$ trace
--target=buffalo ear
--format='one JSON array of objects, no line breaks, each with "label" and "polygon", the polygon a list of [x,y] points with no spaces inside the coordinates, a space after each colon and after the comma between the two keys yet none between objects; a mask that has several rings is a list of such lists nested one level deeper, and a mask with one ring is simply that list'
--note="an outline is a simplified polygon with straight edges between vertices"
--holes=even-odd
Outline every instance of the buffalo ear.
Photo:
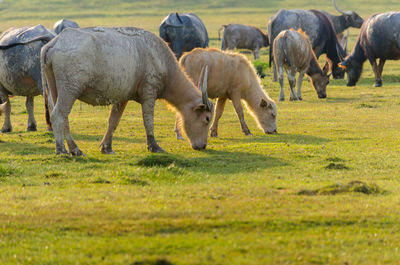
[{"label": "buffalo ear", "polygon": [[196,106],[193,110],[198,113],[203,113],[207,111],[207,105],[203,104],[199,104],[201,105]]},{"label": "buffalo ear", "polygon": [[328,61],[326,61],[326,62],[322,70],[323,70],[323,74],[326,75],[328,75],[326,74],[330,71],[329,70],[330,67]]},{"label": "buffalo ear", "polygon": [[342,62],[338,64],[338,67],[344,70],[346,70],[346,68],[349,64],[348,61],[344,60],[346,61],[342,61]]},{"label": "buffalo ear", "polygon": [[273,109],[272,108],[272,104],[271,104],[264,99],[261,99],[260,106],[260,107],[265,108]]}]

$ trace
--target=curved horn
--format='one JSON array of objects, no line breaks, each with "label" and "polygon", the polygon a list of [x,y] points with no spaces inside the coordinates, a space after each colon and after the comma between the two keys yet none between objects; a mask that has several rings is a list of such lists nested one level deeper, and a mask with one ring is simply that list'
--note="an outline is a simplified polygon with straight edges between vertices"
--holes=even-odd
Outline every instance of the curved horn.
[{"label": "curved horn", "polygon": [[353,13],[350,11],[344,11],[339,8],[338,7],[335,2],[335,0],[332,0],[332,2],[337,11],[343,14],[347,15],[351,15]]},{"label": "curved horn", "polygon": [[346,56],[347,54],[347,49],[348,41],[349,31],[348,29],[345,37],[346,38],[345,41],[344,49]]},{"label": "curved horn", "polygon": [[202,93],[202,98],[203,104],[205,104],[206,105],[208,110],[212,110],[212,106],[210,101],[208,98],[207,86],[208,76],[208,65],[204,65],[206,66],[203,66],[200,76],[198,86]]},{"label": "curved horn", "polygon": [[340,62],[343,62],[344,60],[344,59],[340,51],[340,49],[337,41],[336,45],[336,49]]}]

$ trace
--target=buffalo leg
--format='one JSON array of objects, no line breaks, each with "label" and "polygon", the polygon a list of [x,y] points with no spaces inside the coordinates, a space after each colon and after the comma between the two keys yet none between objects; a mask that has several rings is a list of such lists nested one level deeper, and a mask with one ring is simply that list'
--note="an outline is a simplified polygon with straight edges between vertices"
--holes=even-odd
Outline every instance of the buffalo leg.
[{"label": "buffalo leg", "polygon": [[[145,95],[144,94],[144,99],[142,105],[142,113],[144,125],[146,131],[147,141],[147,146],[149,151],[152,152],[165,152],[157,143],[154,136],[154,115],[155,99],[155,95],[149,94]],[[150,87],[149,89],[145,91],[151,91]]]},{"label": "buffalo leg", "polygon": [[[56,154],[63,154],[67,153],[64,143],[64,132],[69,133],[69,124],[67,127],[66,125],[68,121],[68,116],[72,108],[74,102],[77,98],[64,95],[61,90],[59,90],[58,100],[51,114],[51,121],[53,128],[54,135],[56,144]],[[71,138],[72,138],[69,134],[70,140],[69,144],[72,148]]]},{"label": "buffalo leg", "polygon": [[260,48],[255,48],[254,53],[254,58],[255,60],[259,59]]},{"label": "buffalo leg", "polygon": [[297,96],[299,100],[302,100],[302,96],[301,91],[302,84],[305,73],[306,72],[300,72],[297,80]]},{"label": "buffalo leg", "polygon": [[64,135],[65,135],[69,150],[69,153],[74,156],[80,156],[85,154],[79,149],[79,148],[75,142],[70,131],[68,116],[67,118],[66,116],[64,130]]},{"label": "buffalo leg", "polygon": [[296,72],[294,68],[293,70],[292,67],[288,72],[288,78],[290,89],[290,100],[298,100],[298,98],[295,91],[296,80],[295,76]]},{"label": "buffalo leg", "polygon": [[102,140],[100,144],[101,148],[101,153],[106,154],[115,154],[115,153],[112,149],[112,136],[120,121],[121,117],[128,102],[129,101],[125,101],[120,103],[113,105],[109,118],[107,131]]},{"label": "buffalo leg", "polygon": [[27,131],[37,131],[37,125],[36,121],[34,117],[34,97],[32,96],[28,96],[25,103],[27,112],[28,112],[28,126],[26,130]]},{"label": "buffalo leg", "polygon": [[3,133],[11,132],[12,131],[11,118],[10,120],[11,112],[11,106],[7,92],[1,84],[0,86],[0,99],[2,102],[3,103],[7,103],[4,108],[5,119],[4,120],[3,126],[1,130],[2,134]]},{"label": "buffalo leg", "polygon": [[381,87],[382,85],[382,73],[384,65],[386,60],[384,59],[380,59],[379,62],[378,66],[374,70],[376,80],[374,86],[377,87]]},{"label": "buffalo leg", "polygon": [[281,67],[278,67],[278,72],[279,70],[278,74],[279,78],[280,90],[279,100],[282,101],[286,100],[285,99],[284,92],[284,78],[283,67],[279,66]]},{"label": "buffalo leg", "polygon": [[181,123],[181,118],[179,114],[177,114],[176,117],[175,127],[174,130],[176,134],[177,140],[182,140],[184,139],[180,131],[179,123]]},{"label": "buffalo leg", "polygon": [[272,62],[273,72],[273,82],[276,82],[278,79],[276,65],[274,61]]},{"label": "buffalo leg", "polygon": [[232,97],[232,102],[233,104],[238,117],[241,125],[242,131],[246,136],[250,136],[252,135],[244,119],[244,115],[243,110],[240,99],[240,96],[236,97]]},{"label": "buffalo leg", "polygon": [[216,102],[215,117],[211,127],[210,137],[218,137],[218,123],[223,113],[226,101],[226,98],[218,98]]}]

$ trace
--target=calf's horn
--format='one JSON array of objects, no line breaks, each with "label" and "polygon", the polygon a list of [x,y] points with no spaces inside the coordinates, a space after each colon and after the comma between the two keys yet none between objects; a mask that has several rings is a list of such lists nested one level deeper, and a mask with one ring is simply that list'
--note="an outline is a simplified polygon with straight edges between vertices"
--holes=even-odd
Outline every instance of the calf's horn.
[{"label": "calf's horn", "polygon": [[202,98],[203,104],[205,104],[206,105],[208,110],[210,110],[212,109],[212,105],[209,99],[208,98],[207,86],[208,74],[208,65],[206,65],[202,68],[199,80],[198,86],[202,93]]}]

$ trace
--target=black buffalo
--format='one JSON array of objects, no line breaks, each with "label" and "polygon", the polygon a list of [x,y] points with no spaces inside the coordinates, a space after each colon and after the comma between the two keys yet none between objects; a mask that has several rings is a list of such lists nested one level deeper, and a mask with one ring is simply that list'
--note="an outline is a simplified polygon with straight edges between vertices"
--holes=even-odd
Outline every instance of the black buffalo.
[{"label": "black buffalo", "polygon": [[339,34],[350,27],[359,28],[360,28],[363,22],[363,20],[356,12],[352,11],[344,11],[339,8],[338,7],[335,2],[335,0],[332,0],[333,4],[338,12],[339,12],[343,15],[336,16],[328,13],[324,11],[320,11],[323,13],[330,19],[332,23],[335,30],[336,34]]},{"label": "black buffalo", "polygon": [[178,59],[180,58],[183,52],[191,51],[193,49],[197,47],[204,48],[208,47],[209,40],[207,31],[204,25],[200,19],[195,14],[191,13],[186,14],[182,13],[171,13],[163,19],[159,28],[159,34],[162,39],[167,42],[169,46],[175,54]]},{"label": "black buffalo", "polygon": [[[328,17],[321,12],[316,10],[287,10],[283,9],[271,18],[268,24],[268,32],[270,43],[272,43],[276,37],[282,30],[292,29],[303,29],[309,37],[317,59],[320,55],[325,53],[332,66],[332,74],[335,79],[344,78],[344,72],[338,65],[346,55],[346,53],[341,46],[337,39],[335,31]],[[270,60],[269,62],[271,66],[273,59],[273,50],[271,45],[270,50]],[[276,71],[274,66],[274,76],[276,81]]]},{"label": "black buffalo", "polygon": [[[362,26],[352,53],[340,64],[346,68],[347,76],[347,86],[355,86],[361,75],[364,62],[368,59],[373,69],[375,76],[375,82],[374,86],[378,87],[382,86],[382,81],[381,77],[384,64],[386,60],[396,60],[400,59],[400,12],[386,12],[388,13],[375,14],[369,17]],[[375,60],[379,58],[379,64],[377,64]]]},{"label": "black buffalo", "polygon": [[[9,95],[26,96],[26,106],[29,117],[28,122],[27,131],[36,131],[36,121],[33,114],[34,96],[42,94],[42,84],[40,64],[40,52],[42,47],[55,36],[53,33],[41,25],[29,28],[28,27],[18,28],[11,28],[4,32],[0,37],[0,102],[9,102],[5,106],[5,120],[1,132],[12,132],[12,127],[10,119],[11,111],[11,105],[9,99]],[[48,112],[46,109],[47,124],[51,129]]]},{"label": "black buffalo", "polygon": [[66,28],[79,28],[79,26],[76,22],[66,19],[61,19],[55,23],[53,27],[53,31],[57,34],[58,34],[63,30]]}]

